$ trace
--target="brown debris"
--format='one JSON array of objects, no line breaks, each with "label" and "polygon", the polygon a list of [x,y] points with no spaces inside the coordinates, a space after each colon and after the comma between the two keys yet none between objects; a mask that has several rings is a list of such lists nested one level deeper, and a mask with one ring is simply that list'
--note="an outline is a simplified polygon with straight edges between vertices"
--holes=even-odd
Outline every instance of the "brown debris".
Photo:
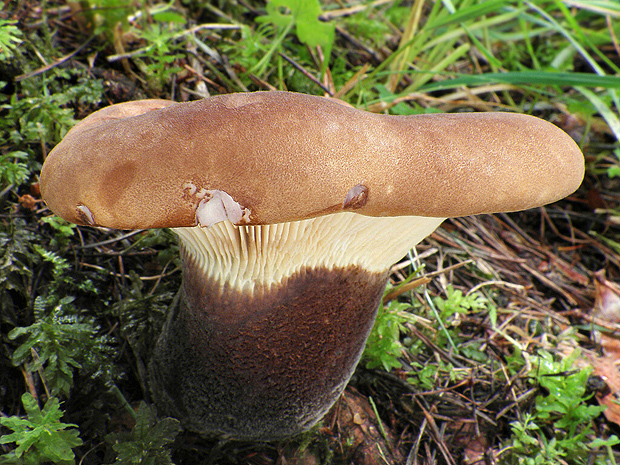
[{"label": "brown debris", "polygon": [[599,377],[604,383],[604,387],[597,390],[595,396],[600,404],[608,407],[604,412],[605,417],[610,421],[620,426],[620,406],[617,402],[620,397],[620,373],[618,365],[618,357],[609,355],[599,356],[590,351],[585,351],[585,356],[593,369],[593,374]]},{"label": "brown debris", "polygon": [[32,196],[30,194],[26,194],[19,197],[18,200],[19,203],[22,208],[28,210],[32,211],[36,210],[37,206],[37,202],[40,202],[40,200],[38,201]]},{"label": "brown debris", "polygon": [[375,465],[398,464],[403,463],[404,458],[397,444],[397,440],[388,425],[384,423],[382,419],[378,418],[367,397],[361,394],[350,385],[323,422],[326,426],[324,432],[331,435],[335,439],[334,447],[341,448],[343,444],[349,444],[345,453],[351,463],[362,465]]},{"label": "brown debris", "polygon": [[[607,280],[605,276],[605,269],[594,273],[595,295],[595,301],[592,315],[611,323],[620,323],[620,285]],[[617,358],[620,359],[620,354],[619,352]]]}]

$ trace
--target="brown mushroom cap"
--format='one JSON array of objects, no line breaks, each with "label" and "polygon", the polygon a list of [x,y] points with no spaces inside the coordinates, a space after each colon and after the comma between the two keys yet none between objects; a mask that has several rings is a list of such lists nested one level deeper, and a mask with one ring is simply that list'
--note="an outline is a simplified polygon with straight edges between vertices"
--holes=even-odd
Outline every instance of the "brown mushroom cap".
[{"label": "brown mushroom cap", "polygon": [[574,191],[582,183],[584,159],[573,139],[552,124],[531,116],[507,113],[435,114],[411,116],[390,116],[373,114],[348,107],[325,98],[285,92],[260,92],[217,96],[189,103],[149,100],[114,105],[94,113],[73,128],[47,158],[41,173],[41,193],[49,206],[57,215],[76,223],[121,228],[185,227],[197,225],[197,210],[205,209],[205,216],[227,219],[237,224],[268,224],[299,220],[347,210],[368,216],[406,216],[447,217],[525,209],[559,200]]}]

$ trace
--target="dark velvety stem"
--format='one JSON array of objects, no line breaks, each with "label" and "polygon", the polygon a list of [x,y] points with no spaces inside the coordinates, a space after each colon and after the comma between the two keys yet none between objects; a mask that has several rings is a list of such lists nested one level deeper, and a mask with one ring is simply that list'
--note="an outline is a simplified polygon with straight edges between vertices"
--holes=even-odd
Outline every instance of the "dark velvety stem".
[{"label": "dark velvety stem", "polygon": [[158,342],[149,370],[154,398],[162,414],[178,417],[188,429],[207,434],[223,435],[245,440],[270,440],[289,436],[310,428],[324,415],[341,393],[354,370],[373,324],[388,273],[369,273],[357,267],[333,270],[319,269],[305,269],[287,279],[285,283],[249,295],[211,282],[186,262],[184,273],[185,296],[177,311],[170,317]]}]

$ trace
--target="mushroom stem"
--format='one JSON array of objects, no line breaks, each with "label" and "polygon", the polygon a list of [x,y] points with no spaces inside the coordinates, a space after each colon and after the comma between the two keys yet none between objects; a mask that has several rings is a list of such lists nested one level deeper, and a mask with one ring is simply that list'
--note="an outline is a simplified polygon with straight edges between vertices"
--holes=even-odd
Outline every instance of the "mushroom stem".
[{"label": "mushroom stem", "polygon": [[[162,413],[180,418],[188,429],[211,435],[221,435],[247,440],[271,440],[286,437],[308,429],[321,419],[341,393],[357,365],[373,323],[386,282],[390,264],[439,225],[441,218],[372,218],[350,213],[341,213],[333,216],[279,225],[234,227],[227,221],[206,229],[198,228],[178,229],[184,265],[183,303],[170,316],[159,340],[149,369],[154,398]],[[369,229],[373,230],[374,246],[368,247]],[[309,244],[301,247],[299,237],[305,237]],[[236,253],[230,254],[231,242],[236,244]],[[289,260],[284,268],[283,256]]]},{"label": "mushroom stem", "polygon": [[[185,300],[178,311],[171,316],[159,342],[150,368],[155,400],[162,413],[182,419],[186,428],[208,434],[223,435],[245,440],[274,440],[304,431],[320,420],[344,389],[358,361],[373,323],[386,280],[386,274],[370,274],[356,267],[334,270],[304,270],[288,279],[290,287],[280,288],[267,298],[249,296],[228,290],[213,302],[207,296],[221,293],[212,282],[201,282],[202,294],[198,296],[190,288],[199,278],[185,267]],[[227,312],[236,313],[239,307],[253,312],[246,320],[237,318]],[[196,297],[208,305],[195,307],[191,296]]]}]

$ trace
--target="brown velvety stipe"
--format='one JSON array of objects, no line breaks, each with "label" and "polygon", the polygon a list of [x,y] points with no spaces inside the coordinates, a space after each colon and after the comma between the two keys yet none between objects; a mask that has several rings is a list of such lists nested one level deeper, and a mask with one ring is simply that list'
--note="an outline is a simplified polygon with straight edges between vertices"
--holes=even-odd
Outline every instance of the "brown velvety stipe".
[{"label": "brown velvety stipe", "polygon": [[170,318],[159,341],[149,368],[154,397],[162,414],[175,416],[183,421],[185,427],[201,433],[223,435],[245,440],[270,440],[289,436],[311,427],[326,413],[345,387],[358,361],[375,318],[377,309],[386,281],[387,273],[371,274],[359,268],[302,270],[268,292],[251,297],[207,281],[201,273],[193,273],[187,265],[184,272],[185,300]]}]

